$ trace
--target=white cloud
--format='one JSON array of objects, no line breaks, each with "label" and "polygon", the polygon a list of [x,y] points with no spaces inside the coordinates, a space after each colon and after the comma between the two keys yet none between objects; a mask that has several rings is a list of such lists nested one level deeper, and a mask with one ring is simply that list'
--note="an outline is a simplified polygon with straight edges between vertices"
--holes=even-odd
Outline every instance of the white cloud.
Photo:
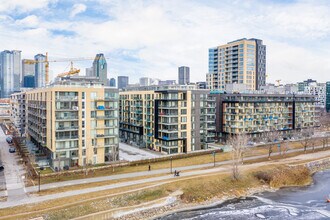
[{"label": "white cloud", "polygon": [[76,16],[77,14],[82,13],[85,11],[86,11],[87,7],[86,5],[82,4],[75,4],[74,6],[73,4],[72,10],[70,14],[71,19],[72,18]]},{"label": "white cloud", "polygon": [[52,2],[56,2],[56,0],[34,0],[30,1],[26,0],[0,0],[0,12],[9,12],[15,10],[22,12],[26,12],[30,11],[47,7],[48,4]]},{"label": "white cloud", "polygon": [[29,16],[28,16],[20,20],[16,20],[16,24],[21,26],[24,27],[34,28],[38,26],[39,24],[39,20],[37,16],[35,15],[31,15]]}]

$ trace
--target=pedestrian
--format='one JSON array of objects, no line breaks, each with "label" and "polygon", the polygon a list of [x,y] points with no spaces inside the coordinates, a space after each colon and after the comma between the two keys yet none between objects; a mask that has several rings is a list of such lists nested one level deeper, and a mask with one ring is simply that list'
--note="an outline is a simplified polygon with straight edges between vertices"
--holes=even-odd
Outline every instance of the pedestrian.
[{"label": "pedestrian", "polygon": [[174,172],[174,176],[176,176],[176,172],[177,174],[176,169]]},{"label": "pedestrian", "polygon": [[151,166],[149,164],[148,168],[150,172],[151,170]]}]

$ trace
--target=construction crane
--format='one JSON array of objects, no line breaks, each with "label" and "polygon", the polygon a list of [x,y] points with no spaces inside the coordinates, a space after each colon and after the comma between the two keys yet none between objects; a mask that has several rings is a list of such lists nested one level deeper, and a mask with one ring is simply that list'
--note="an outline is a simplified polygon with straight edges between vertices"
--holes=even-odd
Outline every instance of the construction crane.
[{"label": "construction crane", "polygon": [[73,63],[71,60],[71,66],[69,71],[67,72],[62,73],[57,75],[57,77],[60,77],[58,78],[66,76],[75,75],[79,73],[80,71],[80,69],[77,69],[73,67]]},{"label": "construction crane", "polygon": [[277,86],[280,86],[280,82],[283,80],[274,80],[277,82]]},{"label": "construction crane", "polygon": [[[72,61],[79,61],[90,60],[94,60],[98,58],[90,58],[92,57],[84,58],[72,58],[53,60],[49,60],[48,57],[48,52],[46,52],[45,60],[39,60],[41,61],[35,60],[25,60],[24,63],[26,64],[30,64],[45,63],[45,81],[47,85],[49,82],[49,63],[52,62],[66,62],[70,61],[71,63],[71,68],[69,72],[59,74],[57,77],[62,77],[68,75],[72,75],[76,74],[80,72],[80,70],[73,68]],[[104,58],[107,59],[109,58]]]}]

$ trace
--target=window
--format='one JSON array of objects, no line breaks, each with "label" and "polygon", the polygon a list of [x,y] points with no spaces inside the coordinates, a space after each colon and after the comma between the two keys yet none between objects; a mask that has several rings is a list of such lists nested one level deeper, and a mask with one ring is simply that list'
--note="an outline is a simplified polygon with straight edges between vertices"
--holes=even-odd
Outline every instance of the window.
[{"label": "window", "polygon": [[181,117],[181,122],[187,122],[187,117]]},{"label": "window", "polygon": [[97,154],[97,148],[93,148],[94,154]]},{"label": "window", "polygon": [[82,128],[85,128],[85,121],[82,121]]},{"label": "window", "polygon": [[86,156],[86,149],[83,149],[82,152],[82,156]]},{"label": "window", "polygon": [[85,147],[85,140],[82,140],[82,147]]},{"label": "window", "polygon": [[183,115],[187,114],[187,110],[185,109],[181,109],[181,114]]},{"label": "window", "polygon": [[186,130],[186,126],[187,128],[186,124],[182,124],[181,126],[181,130]]},{"label": "window", "polygon": [[85,109],[85,102],[82,102],[82,109]]},{"label": "window", "polygon": [[85,99],[85,92],[82,92],[82,99]]},{"label": "window", "polygon": [[97,93],[96,92],[92,92],[90,93],[91,99],[95,99],[97,97]]},{"label": "window", "polygon": [[82,111],[82,118],[85,118],[85,111]]}]

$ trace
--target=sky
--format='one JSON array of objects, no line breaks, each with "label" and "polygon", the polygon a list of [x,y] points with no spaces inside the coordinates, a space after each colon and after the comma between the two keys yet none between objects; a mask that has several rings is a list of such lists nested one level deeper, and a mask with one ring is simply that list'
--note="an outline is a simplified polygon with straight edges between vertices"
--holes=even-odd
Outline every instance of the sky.
[{"label": "sky", "polygon": [[[130,83],[136,83],[140,77],[150,77],[164,80],[169,79],[177,79],[178,66],[189,66],[191,82],[206,81],[205,76],[208,71],[208,49],[241,38],[255,38],[262,39],[267,48],[267,82],[274,82],[279,79],[284,83],[292,83],[310,78],[316,79],[321,82],[330,81],[330,0],[207,0],[154,0],[79,0],[0,0],[0,50],[22,50],[22,58],[32,58],[35,54],[48,52],[50,60],[62,60],[66,58],[91,58],[91,60],[74,62],[74,66],[81,68],[81,73],[85,74],[85,68],[91,66],[96,53],[104,53],[107,58],[108,68],[108,77],[115,78],[119,75],[130,76]],[[69,62],[51,62],[50,67],[52,77],[68,70]]]}]

